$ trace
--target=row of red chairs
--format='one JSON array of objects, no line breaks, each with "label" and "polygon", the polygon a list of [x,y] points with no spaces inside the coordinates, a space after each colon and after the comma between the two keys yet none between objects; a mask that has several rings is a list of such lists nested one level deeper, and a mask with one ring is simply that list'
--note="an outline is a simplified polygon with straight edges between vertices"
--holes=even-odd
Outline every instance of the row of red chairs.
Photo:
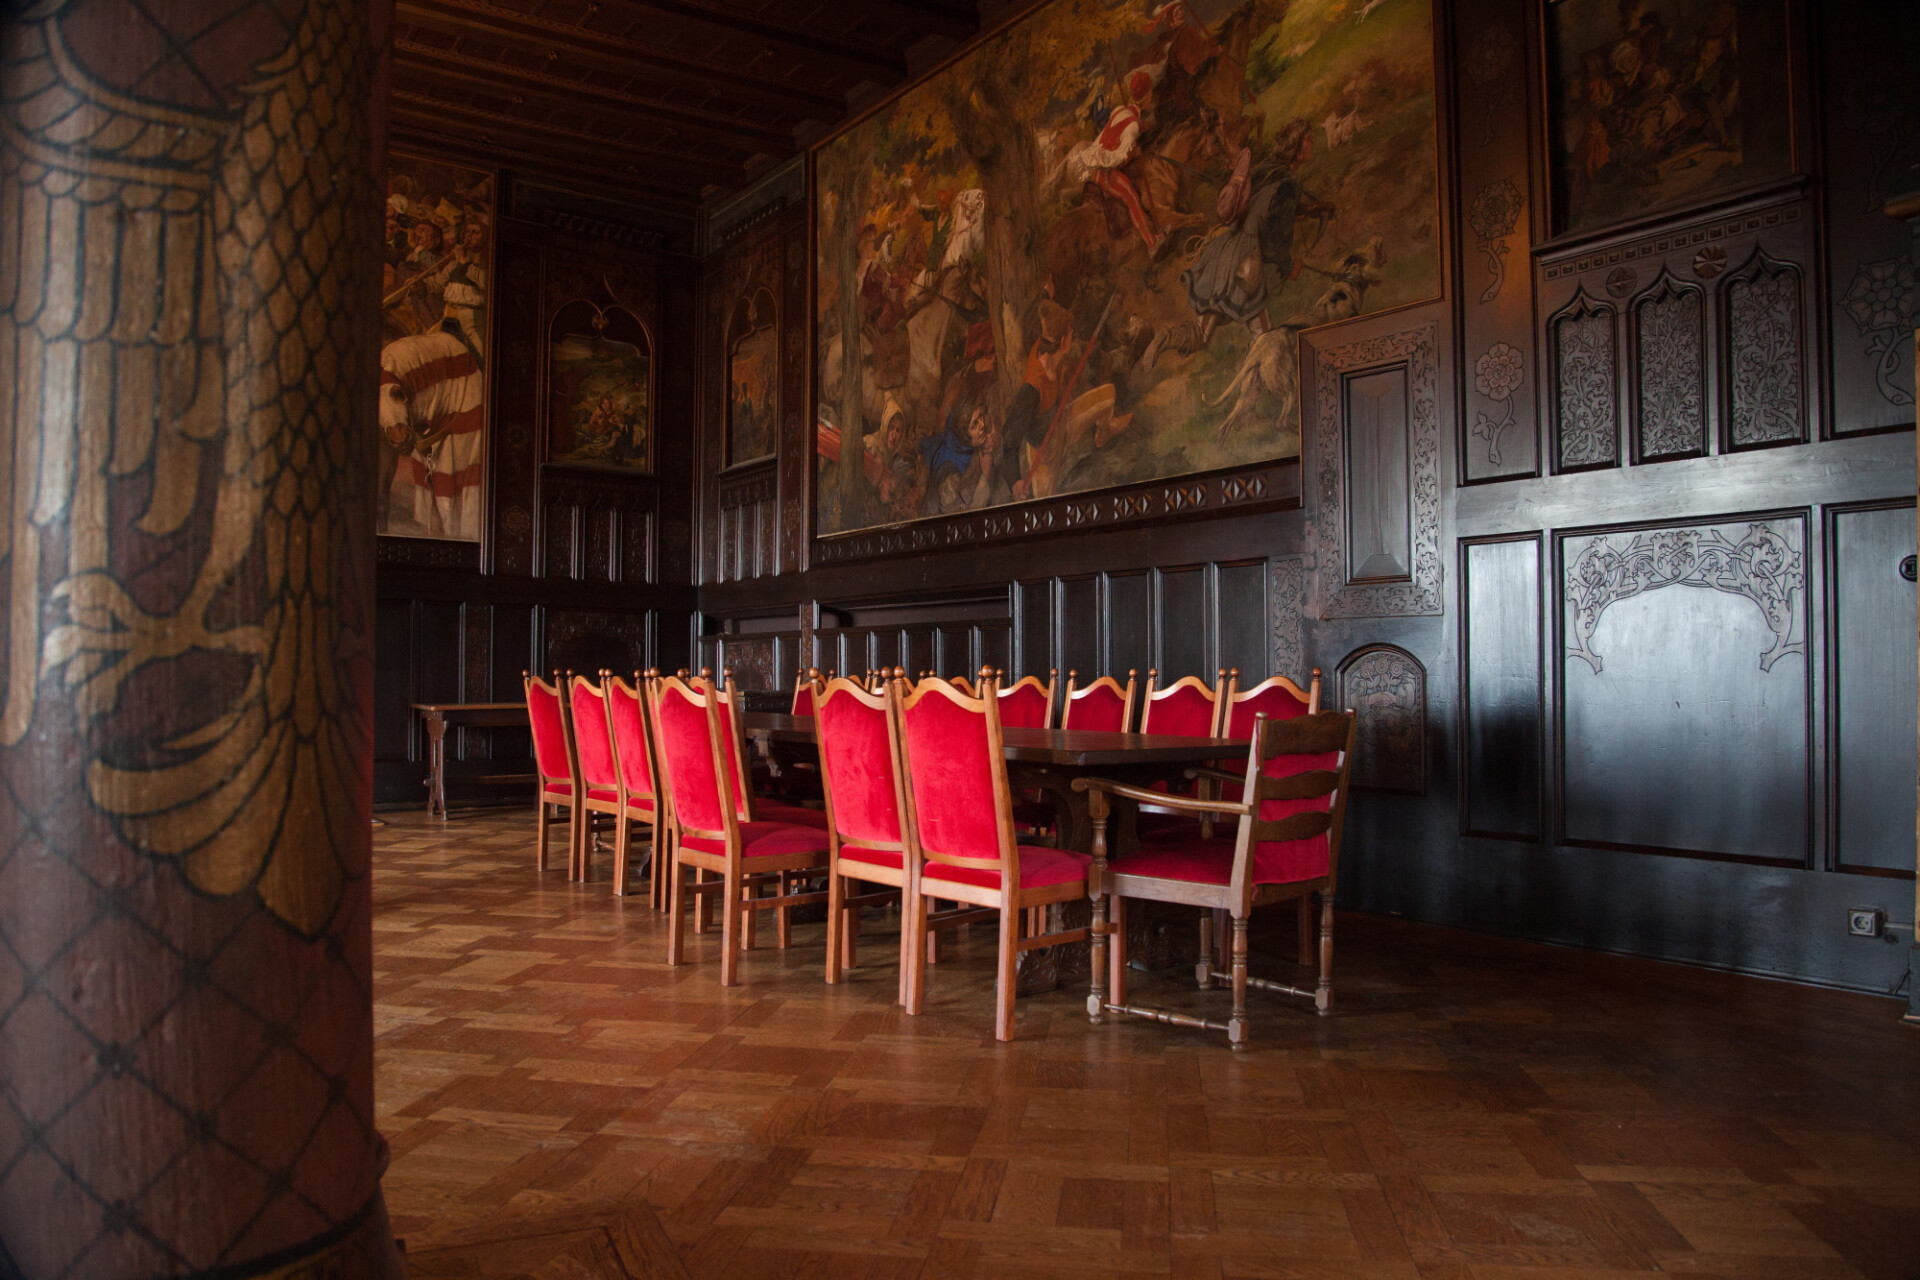
[{"label": "row of red chairs", "polygon": [[[761,910],[778,910],[783,947],[790,908],[824,900],[828,907],[826,981],[835,982],[853,961],[858,907],[897,898],[904,910],[897,996],[911,1014],[922,1009],[929,942],[937,930],[998,916],[996,1038],[1012,1038],[1014,969],[1018,952],[1093,938],[1097,966],[1111,927],[1047,929],[1050,906],[1087,896],[1091,855],[1021,840],[1001,742],[1003,698],[994,674],[983,668],[978,694],[936,677],[911,685],[897,669],[878,691],[850,679],[804,680],[805,706],[815,720],[825,812],[755,799],[734,689],[705,677],[569,678],[566,688],[527,677],[537,756],[568,752],[564,779],[541,764],[540,864],[545,865],[549,804],[570,810],[570,874],[585,879],[591,848],[590,813],[616,816],[616,892],[624,892],[631,827],[637,820],[651,827],[654,896],[670,913],[668,963],[683,961],[688,897],[700,899],[696,928],[716,898],[722,909],[721,985],[737,983],[738,954]],[[1327,1009],[1332,887],[1352,728],[1352,714],[1318,715],[1318,672],[1311,692],[1283,680],[1256,687],[1291,690],[1270,712],[1249,706],[1251,751],[1243,775],[1195,778],[1232,784],[1234,797],[1141,790],[1084,778],[1101,851],[1109,794],[1146,802],[1173,820],[1109,870],[1108,892],[1209,906],[1233,924],[1231,975],[1214,973],[1203,955],[1200,985],[1229,983],[1235,992],[1234,1017],[1223,1025],[1126,1005],[1124,906],[1114,899],[1118,928],[1110,975],[1101,971],[1089,1013],[1116,1012],[1220,1028],[1236,1047],[1245,1042],[1245,991],[1250,984],[1308,995]],[[1261,982],[1245,972],[1245,924],[1254,904],[1318,891],[1323,901],[1320,986],[1313,992]],[[1205,694],[1214,731],[1234,704],[1227,680],[1217,691],[1189,679],[1165,690],[1169,709]],[[1237,817],[1234,836],[1215,836],[1211,823]],[[1025,698],[1005,703],[1025,719]]]}]

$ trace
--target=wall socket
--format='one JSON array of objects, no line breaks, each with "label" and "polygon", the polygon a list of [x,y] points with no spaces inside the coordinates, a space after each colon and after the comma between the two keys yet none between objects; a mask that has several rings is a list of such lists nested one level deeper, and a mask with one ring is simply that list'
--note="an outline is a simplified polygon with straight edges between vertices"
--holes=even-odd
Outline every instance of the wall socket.
[{"label": "wall socket", "polygon": [[1849,908],[1848,913],[1848,931],[1849,935],[1873,938],[1880,937],[1886,924],[1886,912],[1879,908]]}]

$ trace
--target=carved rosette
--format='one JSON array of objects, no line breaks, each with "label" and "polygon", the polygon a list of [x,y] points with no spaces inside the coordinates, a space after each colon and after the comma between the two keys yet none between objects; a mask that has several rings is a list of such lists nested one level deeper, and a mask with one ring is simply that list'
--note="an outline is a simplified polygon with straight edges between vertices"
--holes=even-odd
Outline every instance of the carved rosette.
[{"label": "carved rosette", "polygon": [[[1428,615],[1443,613],[1439,520],[1438,348],[1433,324],[1329,349],[1317,354],[1318,418],[1315,439],[1317,475],[1315,522],[1318,528],[1321,616],[1325,618]],[[1409,581],[1370,584],[1346,582],[1344,373],[1397,364],[1406,367],[1410,414],[1409,428],[1413,566]]]}]

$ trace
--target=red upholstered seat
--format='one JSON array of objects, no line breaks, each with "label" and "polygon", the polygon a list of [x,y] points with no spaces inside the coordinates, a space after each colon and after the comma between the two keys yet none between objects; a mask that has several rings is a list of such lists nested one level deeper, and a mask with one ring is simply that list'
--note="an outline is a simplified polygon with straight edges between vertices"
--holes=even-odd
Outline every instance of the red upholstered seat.
[{"label": "red upholstered seat", "polygon": [[[750,860],[799,853],[825,853],[829,845],[824,830],[776,822],[756,821],[739,825],[743,859]],[[687,834],[682,840],[688,850],[724,856],[724,840]]]},{"label": "red upholstered seat", "polygon": [[[1020,845],[1019,849],[1020,867],[1020,889],[1030,889],[1085,880],[1092,857],[1083,853],[1053,849],[1048,847]],[[923,867],[923,883],[948,881],[992,889],[1000,888],[1002,876],[999,870],[968,867],[930,861]]]},{"label": "red upholstered seat", "polygon": [[828,828],[828,817],[823,811],[769,800],[755,800],[756,821],[768,821],[815,828],[825,832]]},{"label": "red upholstered seat", "polygon": [[1145,848],[1109,864],[1112,874],[1220,885],[1229,884],[1232,875],[1234,842],[1231,838],[1202,839],[1196,836],[1190,839]]},{"label": "red upholstered seat", "polygon": [[861,862],[874,866],[888,868],[896,872],[903,868],[903,854],[899,851],[877,850],[864,847],[843,844],[838,854],[842,860]]}]

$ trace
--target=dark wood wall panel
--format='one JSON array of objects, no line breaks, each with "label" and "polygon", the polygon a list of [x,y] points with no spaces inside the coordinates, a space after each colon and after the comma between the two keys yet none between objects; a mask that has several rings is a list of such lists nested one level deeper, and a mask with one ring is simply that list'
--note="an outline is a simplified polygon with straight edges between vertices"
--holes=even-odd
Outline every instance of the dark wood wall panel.
[{"label": "dark wood wall panel", "polygon": [[1917,627],[1915,575],[1916,533],[1914,499],[1904,498],[1891,503],[1833,509],[1828,512],[1832,592],[1828,657],[1834,826],[1830,861],[1837,869],[1912,872],[1914,857],[1914,780],[1920,773],[1915,744],[1920,738],[1915,712],[1920,693],[1912,642]]},{"label": "dark wood wall panel", "polygon": [[1725,521],[1562,534],[1555,554],[1559,568],[1561,832],[1567,841],[1806,864],[1811,852],[1811,693],[1806,646],[1808,528],[1804,514],[1780,514]]},{"label": "dark wood wall panel", "polygon": [[1537,534],[1462,543],[1461,552],[1462,602],[1461,619],[1463,788],[1462,829],[1467,833],[1535,841],[1541,833],[1542,674],[1540,644],[1540,541]]},{"label": "dark wood wall panel", "polygon": [[1098,577],[1084,576],[1058,580],[1056,622],[1053,665],[1062,671],[1077,670],[1082,673],[1097,672],[1102,667],[1101,650],[1102,621],[1100,607]]},{"label": "dark wood wall panel", "polygon": [[1152,664],[1172,679],[1185,674],[1204,674],[1212,681],[1209,586],[1204,565],[1160,570],[1156,577],[1158,588],[1157,626]]},{"label": "dark wood wall panel", "polygon": [[1104,667],[1124,682],[1124,673],[1131,668],[1143,672],[1153,665],[1153,589],[1151,573],[1144,571],[1106,575],[1106,608],[1107,650]]}]

